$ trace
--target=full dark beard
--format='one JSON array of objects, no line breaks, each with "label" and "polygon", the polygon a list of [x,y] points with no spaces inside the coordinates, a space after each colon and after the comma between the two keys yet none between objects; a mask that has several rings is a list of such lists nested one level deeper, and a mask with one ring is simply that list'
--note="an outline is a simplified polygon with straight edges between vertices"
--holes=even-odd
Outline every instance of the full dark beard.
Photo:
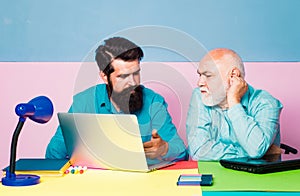
[{"label": "full dark beard", "polygon": [[142,108],[143,104],[143,93],[142,88],[139,84],[138,86],[135,86],[129,87],[125,89],[121,92],[118,92],[112,91],[111,96],[112,99],[117,105],[120,109],[122,111],[125,113],[130,114],[132,114],[138,111]]}]

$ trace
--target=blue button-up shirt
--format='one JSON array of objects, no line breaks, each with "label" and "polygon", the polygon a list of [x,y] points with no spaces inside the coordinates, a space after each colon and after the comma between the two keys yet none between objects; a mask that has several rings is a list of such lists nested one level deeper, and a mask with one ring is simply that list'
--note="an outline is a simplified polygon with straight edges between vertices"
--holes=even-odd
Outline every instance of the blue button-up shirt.
[{"label": "blue button-up shirt", "polygon": [[227,110],[223,110],[218,106],[209,107],[204,105],[202,102],[201,95],[199,88],[194,89],[191,99],[186,123],[188,147],[190,155],[194,160],[219,160],[223,158],[228,158],[247,157],[258,158],[264,155],[272,143],[279,146],[280,142],[280,127],[279,120],[282,104],[268,93],[262,90],[256,90],[248,84],[248,90],[242,98],[240,103],[235,105]]},{"label": "blue button-up shirt", "polygon": [[[179,136],[170,116],[167,109],[167,105],[163,97],[148,88],[143,87],[143,106],[141,110],[135,113],[137,117],[143,142],[150,141],[153,129],[156,129],[161,138],[168,143],[169,148],[167,154],[161,158],[168,159],[184,159],[186,156],[186,148],[183,141]],[[117,113],[108,96],[105,84],[99,84],[88,89],[78,94],[73,97],[73,103],[69,110],[70,113],[89,113],[108,114]],[[66,158],[67,153],[60,125],[48,145],[46,152],[46,158]]]}]

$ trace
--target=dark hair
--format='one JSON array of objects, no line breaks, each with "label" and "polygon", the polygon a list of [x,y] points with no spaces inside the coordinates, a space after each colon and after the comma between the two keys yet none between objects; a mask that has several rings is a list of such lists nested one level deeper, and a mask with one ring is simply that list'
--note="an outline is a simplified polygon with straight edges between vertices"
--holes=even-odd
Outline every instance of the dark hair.
[{"label": "dark hair", "polygon": [[104,40],[104,44],[100,45],[96,50],[96,54],[95,59],[100,70],[104,72],[104,74],[108,75],[108,76],[114,71],[112,65],[111,67],[111,62],[115,59],[120,59],[126,61],[132,61],[136,60],[141,61],[144,55],[142,49],[138,46],[132,42],[124,38],[120,37],[115,37]]}]

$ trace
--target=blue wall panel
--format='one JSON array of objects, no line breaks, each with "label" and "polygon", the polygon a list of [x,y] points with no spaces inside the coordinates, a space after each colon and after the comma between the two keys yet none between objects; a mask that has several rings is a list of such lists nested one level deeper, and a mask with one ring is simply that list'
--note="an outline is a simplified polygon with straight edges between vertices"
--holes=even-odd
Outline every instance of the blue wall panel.
[{"label": "blue wall panel", "polygon": [[[193,60],[198,61],[204,51],[200,51],[197,57],[195,49],[186,42],[185,38],[192,39],[205,50],[220,47],[228,47],[237,51],[245,61],[300,61],[300,1],[296,0],[211,0],[169,1],[165,0],[149,1],[132,0],[126,1],[109,0],[111,1],[95,0],[78,1],[74,0],[53,0],[49,1],[41,0],[13,0],[0,2],[0,61],[82,61],[95,47],[99,42],[105,38],[124,31],[145,25],[149,25],[168,28],[172,31],[177,31],[187,36],[183,39],[174,37],[170,40],[183,47],[190,48],[191,53],[195,52],[190,59],[179,53],[176,48],[163,49],[163,44],[157,43],[155,47],[145,46],[146,56],[144,61],[182,61]],[[137,31],[134,36],[141,36],[149,42],[154,39],[152,34],[143,31],[143,36]],[[163,41],[170,38],[166,34],[154,38]],[[131,37],[138,42],[140,38]]]}]

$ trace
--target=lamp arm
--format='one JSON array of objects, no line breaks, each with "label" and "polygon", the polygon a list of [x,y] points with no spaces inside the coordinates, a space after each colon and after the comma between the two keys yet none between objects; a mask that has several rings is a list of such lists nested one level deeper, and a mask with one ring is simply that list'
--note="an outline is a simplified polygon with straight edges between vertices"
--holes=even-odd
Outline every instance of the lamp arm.
[{"label": "lamp arm", "polygon": [[15,175],[16,165],[16,158],[17,144],[19,135],[27,117],[36,122],[40,123],[44,123],[48,122],[51,118],[53,113],[53,105],[50,99],[44,96],[40,96],[31,100],[26,104],[18,104],[15,109],[16,114],[20,117],[12,137],[10,153],[10,163],[9,168],[6,168],[6,175],[1,180],[2,184],[8,186],[23,186],[34,185],[40,183],[40,176],[36,175],[26,174],[21,174]]},{"label": "lamp arm", "polygon": [[14,174],[15,172],[16,154],[17,144],[19,135],[23,126],[25,122],[26,118],[21,117],[20,116],[19,121],[15,130],[13,136],[11,144],[10,162],[9,172],[10,174]]}]

